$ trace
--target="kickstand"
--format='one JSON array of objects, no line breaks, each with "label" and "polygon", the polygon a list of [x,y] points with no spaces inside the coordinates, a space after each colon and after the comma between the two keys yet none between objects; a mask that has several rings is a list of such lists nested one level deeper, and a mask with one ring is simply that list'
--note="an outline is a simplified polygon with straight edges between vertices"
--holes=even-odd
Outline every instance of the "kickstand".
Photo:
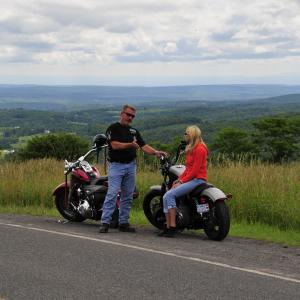
[{"label": "kickstand", "polygon": [[58,223],[63,224],[65,224],[69,222],[68,220],[60,220],[59,218]]}]

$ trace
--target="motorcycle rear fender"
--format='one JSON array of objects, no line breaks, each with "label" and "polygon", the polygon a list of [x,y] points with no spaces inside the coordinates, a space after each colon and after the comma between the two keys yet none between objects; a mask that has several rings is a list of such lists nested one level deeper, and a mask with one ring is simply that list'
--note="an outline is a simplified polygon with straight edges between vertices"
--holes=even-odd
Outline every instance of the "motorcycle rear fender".
[{"label": "motorcycle rear fender", "polygon": [[210,198],[213,202],[215,202],[219,200],[227,200],[227,196],[224,193],[224,192],[219,189],[215,187],[211,187],[206,189],[201,193],[201,196],[206,196]]},{"label": "motorcycle rear fender", "polygon": [[[65,192],[66,187],[66,183],[64,182],[62,183],[55,188],[52,194],[53,195],[55,196],[56,195],[62,192]],[[67,189],[69,189],[70,184],[71,183],[67,182]]]},{"label": "motorcycle rear fender", "polygon": [[161,192],[162,190],[162,186],[160,185],[154,185],[150,187],[150,190],[153,191],[157,191]]}]

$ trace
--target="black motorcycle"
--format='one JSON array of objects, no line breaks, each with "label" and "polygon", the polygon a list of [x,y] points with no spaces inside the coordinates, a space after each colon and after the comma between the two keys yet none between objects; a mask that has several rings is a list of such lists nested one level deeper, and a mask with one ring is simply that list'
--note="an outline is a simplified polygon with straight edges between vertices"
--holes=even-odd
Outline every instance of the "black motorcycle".
[{"label": "black motorcycle", "polygon": [[[225,202],[233,196],[227,195],[222,191],[209,183],[202,183],[191,192],[185,196],[176,198],[177,211],[176,218],[176,226],[179,231],[186,229],[203,229],[209,239],[220,241],[226,237],[230,228],[230,221],[229,210]],[[143,203],[143,208],[145,215],[151,224],[160,229],[164,228],[166,220],[163,210],[163,195],[171,188],[174,181],[185,171],[185,165],[176,164],[180,155],[186,145],[183,141],[179,146],[173,162],[168,158],[163,155],[160,159],[160,168],[163,179],[163,184],[152,186],[149,192],[145,195]]]},{"label": "black motorcycle", "polygon": [[[99,134],[94,137],[94,147],[76,161],[74,162],[69,162],[65,159],[65,181],[56,187],[53,193],[55,197],[55,203],[56,207],[62,216],[68,220],[77,222],[81,222],[87,219],[100,220],[102,215],[102,209],[108,188],[108,176],[100,176],[100,173],[96,167],[89,164],[86,160],[88,156],[96,153],[98,158],[100,152],[107,147],[107,137],[103,134]],[[116,202],[116,207],[111,219],[110,227],[114,228],[118,227],[119,210],[121,190],[118,194]],[[133,197],[136,198],[138,195],[137,191],[135,190]],[[70,180],[68,180],[68,176],[70,173]]]}]

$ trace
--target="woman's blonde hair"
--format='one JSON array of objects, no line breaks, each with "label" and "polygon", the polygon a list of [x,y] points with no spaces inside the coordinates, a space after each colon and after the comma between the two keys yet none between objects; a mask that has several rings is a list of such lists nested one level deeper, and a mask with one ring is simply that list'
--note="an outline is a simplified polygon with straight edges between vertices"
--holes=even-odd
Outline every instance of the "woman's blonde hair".
[{"label": "woman's blonde hair", "polygon": [[193,125],[186,128],[186,132],[190,133],[189,134],[189,142],[186,147],[185,150],[185,152],[191,152],[198,143],[204,143],[203,138],[202,140],[202,135],[201,131],[199,127],[195,125]]}]

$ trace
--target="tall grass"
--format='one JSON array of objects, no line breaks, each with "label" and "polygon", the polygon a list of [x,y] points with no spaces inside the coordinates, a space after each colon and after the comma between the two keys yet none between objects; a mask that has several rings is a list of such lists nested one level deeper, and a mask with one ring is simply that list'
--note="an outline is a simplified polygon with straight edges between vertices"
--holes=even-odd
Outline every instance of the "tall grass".
[{"label": "tall grass", "polygon": [[282,229],[300,229],[300,162],[284,165],[268,165],[256,161],[246,165],[242,162],[229,162],[220,166],[213,166],[209,168],[209,181],[222,189],[227,193],[232,193],[234,197],[230,204],[230,208],[233,218],[240,222],[244,220],[250,223],[254,223],[258,222],[270,225],[275,225]]},{"label": "tall grass", "polygon": [[63,163],[52,159],[42,159],[38,160],[31,160],[19,163],[12,162],[2,163],[0,166],[0,206],[39,206],[47,208],[53,207],[52,192],[55,186],[64,180],[63,171]]},{"label": "tall grass", "polygon": [[[210,165],[208,171],[209,181],[227,193],[233,193],[233,198],[229,203],[232,218],[238,222],[257,223],[266,224],[284,229],[291,229],[300,230],[300,162],[287,165],[269,165],[256,162],[245,164],[241,162],[228,162],[217,165]],[[18,163],[1,163],[0,168],[0,207],[29,207],[36,206],[50,209],[54,207],[52,192],[55,187],[64,180],[63,169],[63,162],[50,159],[43,159]],[[140,195],[133,205],[137,209],[142,207],[142,199],[152,185],[161,183],[162,179],[159,172],[157,161],[153,164],[149,164],[139,159],[138,166],[137,185]]]}]

